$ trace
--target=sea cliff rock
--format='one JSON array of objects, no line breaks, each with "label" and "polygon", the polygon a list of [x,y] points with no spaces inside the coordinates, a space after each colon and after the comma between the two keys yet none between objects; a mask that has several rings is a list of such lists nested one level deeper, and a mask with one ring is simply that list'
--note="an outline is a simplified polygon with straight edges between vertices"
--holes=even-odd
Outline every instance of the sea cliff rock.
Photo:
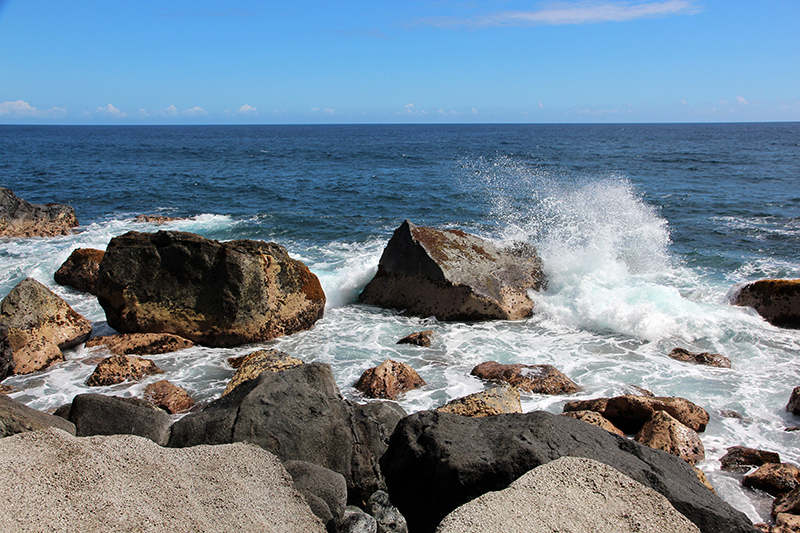
[{"label": "sea cliff rock", "polygon": [[490,416],[507,413],[522,413],[519,388],[505,384],[463,397],[455,399],[436,409],[438,411],[473,417]]},{"label": "sea cliff rock", "polygon": [[494,382],[504,382],[514,386],[523,391],[541,394],[570,394],[580,391],[581,387],[576,384],[553,366],[549,365],[501,364],[494,361],[489,361],[480,364],[473,368],[470,374],[482,379]]},{"label": "sea cliff rock", "polygon": [[394,399],[401,393],[424,386],[425,382],[414,369],[406,364],[388,359],[376,367],[366,370],[355,384],[355,388],[360,391],[366,396],[372,398]]},{"label": "sea cliff rock", "polygon": [[60,285],[70,286],[82,292],[86,292],[97,296],[97,277],[99,270],[99,265],[104,255],[104,251],[95,249],[85,248],[78,248],[73,251],[67,259],[54,274],[54,281]]},{"label": "sea cliff rock", "polygon": [[795,328],[800,328],[800,279],[766,279],[749,283],[743,286],[732,299],[733,305],[753,307],[765,320],[778,327]]},{"label": "sea cliff rock", "polygon": [[683,398],[673,397],[654,397],[625,395],[611,398],[603,398],[588,400],[579,400],[567,402],[564,407],[564,412],[589,410],[598,412],[626,434],[637,434],[656,411],[665,411],[684,425],[697,432],[703,432],[710,418],[706,410]]},{"label": "sea cliff rock", "polygon": [[522,245],[512,250],[502,250],[489,241],[455,230],[443,230],[417,226],[406,220],[395,232],[384,250],[378,265],[378,272],[359,297],[360,302],[388,308],[405,310],[406,314],[424,317],[434,316],[440,320],[522,319],[531,316],[534,304],[527,291],[540,289],[545,283],[541,260],[532,247]]},{"label": "sea cliff rock", "polygon": [[195,346],[192,342],[177,335],[162,333],[132,333],[93,337],[86,341],[85,346],[89,348],[100,346],[105,346],[113,355],[153,355],[172,352]]},{"label": "sea cliff rock", "polygon": [[0,187],[0,237],[47,237],[71,234],[73,228],[79,225],[74,209],[70,206],[61,204],[49,203],[45,205],[32,204],[18,197],[8,188]]},{"label": "sea cliff rock", "polygon": [[318,279],[302,262],[290,258],[285,248],[276,244],[249,240],[239,240],[222,243],[184,232],[161,231],[151,234],[130,232],[111,240],[101,263],[98,278],[98,300],[105,311],[109,326],[123,333],[144,332],[173,333],[203,345],[223,347],[267,340],[310,328],[324,314],[325,296]]}]

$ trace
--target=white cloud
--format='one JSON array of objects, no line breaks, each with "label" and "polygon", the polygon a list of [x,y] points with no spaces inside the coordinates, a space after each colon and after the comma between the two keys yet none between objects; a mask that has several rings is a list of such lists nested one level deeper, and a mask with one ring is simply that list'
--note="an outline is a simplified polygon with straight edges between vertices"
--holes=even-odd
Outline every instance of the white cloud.
[{"label": "white cloud", "polygon": [[194,107],[187,109],[182,112],[183,115],[191,117],[198,116],[203,116],[208,114],[204,109],[198,106],[194,106]]},{"label": "white cloud", "polygon": [[258,112],[257,108],[251,106],[247,104],[243,104],[237,111],[237,113],[242,114],[250,115],[255,114],[259,113]]},{"label": "white cloud", "polygon": [[544,104],[541,102],[539,102],[538,107],[540,108],[544,108]]},{"label": "white cloud", "polygon": [[96,109],[96,113],[100,113],[108,115],[117,118],[124,118],[128,116],[127,114],[119,109],[114,107],[110,102],[107,106],[103,107],[99,107]]},{"label": "white cloud", "polygon": [[750,103],[742,96],[737,96],[737,100],[740,105],[747,105]]},{"label": "white cloud", "polygon": [[22,100],[18,100],[13,102],[8,101],[0,103],[0,116],[8,114],[15,117],[37,117],[35,118],[60,117],[66,115],[66,109],[62,107],[54,107],[48,110],[40,110],[26,102]]}]

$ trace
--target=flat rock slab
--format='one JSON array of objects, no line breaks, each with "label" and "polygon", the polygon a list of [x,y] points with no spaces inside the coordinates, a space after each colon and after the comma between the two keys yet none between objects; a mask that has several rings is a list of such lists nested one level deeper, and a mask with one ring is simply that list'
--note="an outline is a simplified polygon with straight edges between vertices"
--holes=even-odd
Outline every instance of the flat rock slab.
[{"label": "flat rock slab", "polygon": [[166,333],[131,333],[123,334],[93,337],[86,342],[85,346],[88,348],[100,346],[105,346],[113,355],[153,355],[173,352],[194,346],[193,342],[177,335]]},{"label": "flat rock slab", "polygon": [[746,284],[739,291],[732,300],[733,305],[753,307],[765,320],[776,326],[791,328],[800,328],[800,279],[765,279]]},{"label": "flat rock slab", "polygon": [[74,209],[70,206],[62,204],[50,203],[43,205],[30,203],[18,197],[8,188],[0,187],[0,237],[48,237],[72,234],[72,229],[79,225]]}]

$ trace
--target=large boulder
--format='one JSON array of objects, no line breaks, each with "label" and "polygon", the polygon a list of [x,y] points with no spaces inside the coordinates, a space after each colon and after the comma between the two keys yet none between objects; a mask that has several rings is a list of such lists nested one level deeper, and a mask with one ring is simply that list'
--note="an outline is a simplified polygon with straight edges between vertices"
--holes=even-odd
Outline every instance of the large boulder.
[{"label": "large boulder", "polygon": [[776,326],[791,328],[800,328],[800,279],[765,279],[749,283],[743,286],[732,299],[733,305],[753,307],[765,320]]},{"label": "large boulder", "polygon": [[588,410],[598,412],[613,424],[627,434],[637,434],[657,411],[665,411],[684,425],[697,432],[703,432],[710,418],[707,411],[686,399],[677,397],[656,397],[628,395],[618,397],[568,401],[563,408],[564,412]]},{"label": "large boulder", "polygon": [[17,284],[0,303],[0,323],[8,327],[8,338],[13,354],[16,374],[25,374],[45,368],[56,361],[63,360],[62,350],[70,348],[82,343],[90,336],[92,329],[91,323],[72,309],[67,303],[39,282],[31,278],[26,278]]},{"label": "large boulder", "polygon": [[437,533],[461,533],[465,532],[502,533],[513,531],[517,533],[548,533],[556,531],[568,531],[572,533],[594,533],[601,531],[620,533],[699,533],[698,527],[677,511],[664,496],[624,475],[608,465],[587,458],[563,457],[532,469],[502,491],[487,493],[458,508],[447,516],[437,529]]},{"label": "large boulder", "polygon": [[82,292],[86,292],[95,295],[97,294],[97,277],[99,270],[99,265],[104,255],[104,251],[96,249],[86,248],[79,248],[74,250],[68,258],[54,274],[54,281],[60,285],[70,286]]},{"label": "large boulder", "polygon": [[109,325],[120,332],[170,332],[204,345],[222,347],[267,340],[310,328],[324,314],[325,296],[318,279],[302,262],[292,259],[281,245],[259,241],[239,240],[222,243],[186,232],[160,231],[156,233],[130,232],[111,240],[101,263],[98,278],[98,299],[105,312]]},{"label": "large boulder", "polygon": [[394,233],[380,259],[377,273],[359,296],[360,302],[396,309],[403,309],[407,314],[424,317],[434,316],[440,320],[522,319],[532,315],[534,303],[528,295],[529,290],[539,290],[545,282],[541,261],[532,246],[520,245],[512,249],[502,249],[491,242],[458,230],[442,230],[417,226],[406,220]]},{"label": "large boulder", "polygon": [[69,235],[73,228],[79,225],[74,209],[70,206],[62,204],[49,203],[45,205],[32,204],[18,197],[8,188],[0,187],[0,237],[25,237]]},{"label": "large boulder", "polygon": [[377,463],[387,446],[382,436],[380,424],[361,407],[345,400],[336,385],[330,366],[322,363],[310,363],[279,372],[264,372],[256,379],[242,383],[231,392],[210,404],[200,412],[188,415],[173,424],[169,446],[177,447],[245,441],[256,444],[274,453],[282,460],[299,460],[321,465],[343,475],[347,482],[350,500],[362,504],[376,490],[385,486]]},{"label": "large boulder", "polygon": [[147,438],[160,445],[166,445],[169,439],[172,420],[167,412],[146,401],[135,398],[125,398],[95,394],[79,394],[74,397],[66,418],[76,426],[76,436],[129,434]]},{"label": "large boulder", "polygon": [[4,394],[0,394],[0,438],[24,432],[35,431],[46,428],[54,427],[75,435],[76,429],[74,425],[63,418],[38,411],[10,398]]},{"label": "large boulder", "polygon": [[122,532],[218,533],[266,532],[275,533],[325,533],[325,527],[312,513],[276,457],[257,447],[241,443],[223,446],[204,446],[181,450],[162,448],[145,439],[129,435],[76,438],[56,429],[14,436],[0,440],[0,485],[3,489],[0,505],[0,530],[9,532],[62,531],[89,533]]},{"label": "large boulder", "polygon": [[327,526],[329,531],[334,530],[336,525],[342,520],[347,502],[347,485],[344,477],[340,474],[324,467],[303,461],[284,461],[283,466],[291,476],[294,486],[306,499],[315,515],[319,517]]},{"label": "large boulder", "polygon": [[754,531],[747,517],[720,499],[699,482],[693,469],[688,463],[670,454],[649,448],[584,422],[542,411],[475,418],[424,410],[400,421],[381,460],[381,465],[392,500],[407,519],[410,530],[424,533],[433,531],[444,516],[465,503],[485,493],[504,489],[523,474],[536,467],[564,456],[584,457],[604,463],[665,496],[675,508],[705,532],[733,533]]}]

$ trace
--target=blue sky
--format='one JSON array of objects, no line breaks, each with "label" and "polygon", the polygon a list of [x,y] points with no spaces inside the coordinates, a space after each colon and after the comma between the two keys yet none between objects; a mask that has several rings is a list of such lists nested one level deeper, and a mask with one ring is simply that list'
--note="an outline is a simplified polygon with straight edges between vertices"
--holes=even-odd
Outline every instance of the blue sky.
[{"label": "blue sky", "polygon": [[313,1],[97,0],[0,0],[0,124],[212,124],[532,122],[536,123],[635,122],[800,121],[800,0],[610,0],[549,2],[502,0]]}]

